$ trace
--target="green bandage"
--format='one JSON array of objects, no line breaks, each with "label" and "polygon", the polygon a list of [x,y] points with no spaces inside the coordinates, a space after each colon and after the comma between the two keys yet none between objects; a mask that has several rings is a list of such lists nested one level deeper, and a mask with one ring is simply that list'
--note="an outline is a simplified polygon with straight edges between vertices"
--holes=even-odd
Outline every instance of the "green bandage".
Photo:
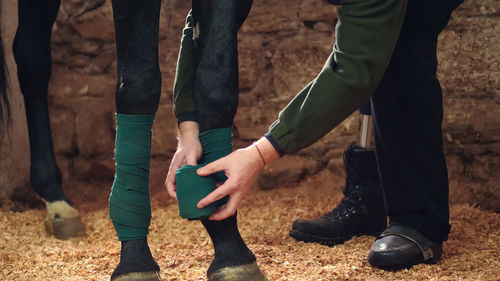
[{"label": "green bandage", "polygon": [[215,181],[212,176],[206,177],[197,176],[196,171],[201,165],[194,166],[186,165],[176,171],[177,196],[179,205],[179,212],[182,218],[193,219],[200,219],[208,217],[215,212],[216,206],[213,204],[202,209],[201,210],[197,208],[197,203],[215,189]]},{"label": "green bandage", "polygon": [[[200,160],[201,165],[203,166],[215,161],[231,153],[232,151],[232,127],[226,128],[214,129],[206,131],[200,134],[199,137],[203,150],[203,154]],[[223,172],[219,172],[214,175],[216,182],[225,182],[227,178]]]},{"label": "green bandage", "polygon": [[149,180],[152,126],[154,119],[154,115],[136,115],[116,114],[116,123],[115,158],[116,172],[114,181],[109,199],[109,216],[112,220],[114,226],[120,241],[133,240],[143,238],[147,236],[151,217],[151,209],[149,187]]},{"label": "green bandage", "polygon": [[225,156],[232,152],[232,128],[220,128],[211,130],[201,133],[199,137],[203,148],[203,154],[200,160],[200,164],[196,166],[184,166],[176,171],[177,196],[179,205],[179,212],[182,217],[190,220],[206,218],[215,212],[216,206],[220,206],[226,204],[228,198],[226,197],[199,211],[196,206],[199,201],[210,193],[216,189],[215,182],[224,182],[227,178],[223,172],[216,173],[207,177],[201,177],[196,174],[196,170],[201,167]]}]

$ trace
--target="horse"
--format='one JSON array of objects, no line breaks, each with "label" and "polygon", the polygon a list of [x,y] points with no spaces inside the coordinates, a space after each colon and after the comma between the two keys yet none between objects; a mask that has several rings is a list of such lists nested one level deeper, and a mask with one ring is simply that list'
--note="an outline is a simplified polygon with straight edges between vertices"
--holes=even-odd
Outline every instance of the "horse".
[{"label": "horse", "polygon": [[[136,1],[112,0],[116,40],[118,77],[116,89],[117,133],[115,148],[115,157],[117,172],[110,197],[110,215],[121,243],[120,261],[110,280],[160,280],[158,265],[152,256],[146,239],[150,219],[149,194],[149,167],[151,127],[158,106],[161,93],[161,75],[158,58],[159,19],[161,0]],[[78,212],[62,189],[61,174],[55,160],[49,121],[47,95],[51,66],[50,42],[51,30],[60,7],[60,0],[19,0],[19,23],[13,46],[14,56],[18,69],[18,77],[25,103],[30,142],[31,162],[30,184],[47,205],[46,230],[57,238],[66,239],[86,235]],[[252,1],[215,0],[211,1],[194,0],[192,22],[187,24],[185,30],[191,29],[191,36],[186,36],[186,42],[192,41],[195,60],[190,76],[197,113],[202,131],[231,126],[237,106],[238,90],[237,32],[249,13]],[[211,221],[205,218],[200,220],[214,243],[214,258],[207,271],[209,280],[268,280],[257,266],[255,257],[240,236],[235,215],[223,221]],[[117,199],[120,192],[120,184],[124,185],[125,194],[132,192],[140,193],[145,203],[134,210],[145,215],[138,225],[121,221],[115,213]],[[8,124],[10,114],[8,96],[5,90],[5,77],[3,66],[0,70],[0,88],[2,104],[0,122]],[[140,163],[124,148],[138,127],[144,135],[144,142],[127,148],[139,149]],[[133,186],[127,186],[137,174],[125,174],[125,179],[119,175],[126,170],[143,174],[140,181],[147,190],[134,190]],[[133,123],[131,119],[139,119],[140,123]]]},{"label": "horse", "polygon": [[[60,170],[55,158],[50,126],[47,96],[52,65],[51,56],[51,31],[60,7],[60,0],[18,0],[18,24],[12,48],[14,57],[17,67],[17,74],[19,83],[24,100],[28,129],[31,161],[30,166],[30,185],[45,203],[47,213],[44,222],[46,232],[58,239],[78,239],[85,236],[85,230],[78,211],[70,200],[65,194],[62,187],[62,178]],[[0,88],[2,102],[0,108],[0,124],[3,133],[10,123],[10,112],[8,95],[6,89],[4,54],[2,48],[1,52],[2,60]],[[74,16],[76,17],[102,6],[106,0],[97,0],[93,1],[86,1]]]}]

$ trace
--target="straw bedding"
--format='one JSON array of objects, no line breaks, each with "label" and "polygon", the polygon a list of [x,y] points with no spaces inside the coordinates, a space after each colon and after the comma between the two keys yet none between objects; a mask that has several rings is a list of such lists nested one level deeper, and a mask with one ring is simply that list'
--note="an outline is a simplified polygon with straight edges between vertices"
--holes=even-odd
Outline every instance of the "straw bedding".
[{"label": "straw bedding", "polygon": [[[419,265],[407,270],[388,272],[372,268],[365,259],[374,237],[364,237],[352,238],[344,244],[331,247],[297,242],[287,235],[294,219],[315,217],[334,207],[340,200],[341,178],[338,186],[322,186],[325,176],[321,174],[302,182],[298,187],[284,187],[269,191],[256,190],[246,198],[239,211],[239,227],[243,237],[255,254],[262,269],[271,280],[500,280],[500,214],[484,211],[465,205],[455,205],[451,207],[452,232],[448,241],[444,246],[444,258],[436,265]],[[32,209],[21,212],[14,212],[6,209],[0,210],[0,280],[107,280],[118,262],[120,246],[111,223],[107,216],[106,200],[102,198],[96,201],[79,202],[88,236],[81,241],[60,241],[46,235],[43,227],[44,209]],[[205,272],[213,257],[212,246],[209,238],[199,222],[189,222],[179,217],[176,204],[162,190],[153,196],[153,216],[148,238],[152,252],[160,266],[163,280],[206,280]]]}]

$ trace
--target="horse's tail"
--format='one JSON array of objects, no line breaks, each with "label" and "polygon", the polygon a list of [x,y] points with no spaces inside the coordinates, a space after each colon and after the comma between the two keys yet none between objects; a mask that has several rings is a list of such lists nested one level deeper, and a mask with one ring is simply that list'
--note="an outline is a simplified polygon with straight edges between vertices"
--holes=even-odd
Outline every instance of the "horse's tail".
[{"label": "horse's tail", "polygon": [[[7,80],[7,70],[5,62],[5,57],[2,39],[2,35],[0,31],[0,139],[4,134],[11,121],[11,115],[9,99],[7,89],[8,89]],[[2,0],[0,0],[0,30],[1,32],[2,16]]]}]

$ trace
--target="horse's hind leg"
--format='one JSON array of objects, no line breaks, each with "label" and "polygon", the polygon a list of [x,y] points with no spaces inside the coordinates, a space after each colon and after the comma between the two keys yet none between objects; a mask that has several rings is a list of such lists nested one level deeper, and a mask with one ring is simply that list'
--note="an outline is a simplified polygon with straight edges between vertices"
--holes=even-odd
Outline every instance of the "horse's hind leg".
[{"label": "horse's hind leg", "polygon": [[146,239],[151,216],[149,185],[149,179],[151,144],[151,131],[155,113],[158,107],[161,90],[161,73],[159,68],[158,49],[158,43],[160,0],[134,1],[116,0],[112,2],[116,37],[118,77],[116,93],[117,124],[115,146],[116,175],[109,200],[109,213],[121,244],[120,262],[111,276],[111,280],[118,281],[133,281],[137,280],[148,281],[159,280],[159,268],[152,256]]},{"label": "horse's hind leg", "polygon": [[84,236],[84,231],[79,214],[62,190],[62,178],[55,159],[49,121],[47,94],[51,68],[50,40],[51,30],[60,5],[60,0],[46,0],[42,1],[24,0],[18,0],[18,6],[19,22],[13,45],[13,51],[18,70],[18,77],[25,104],[30,143],[31,165],[30,183],[36,192],[45,201],[47,208],[47,216],[45,223],[47,232],[59,239],[65,239]]}]

